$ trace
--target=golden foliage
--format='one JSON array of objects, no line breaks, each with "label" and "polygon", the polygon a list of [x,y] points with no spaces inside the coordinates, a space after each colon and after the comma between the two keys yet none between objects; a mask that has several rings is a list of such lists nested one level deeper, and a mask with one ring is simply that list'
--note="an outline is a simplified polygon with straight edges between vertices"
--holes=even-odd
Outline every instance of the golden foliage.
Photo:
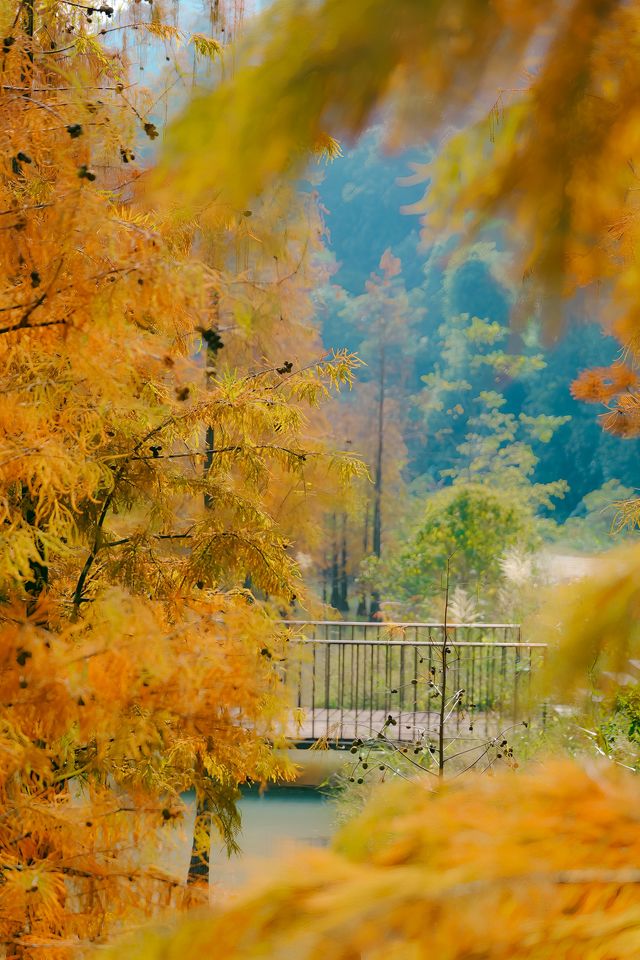
[{"label": "golden foliage", "polygon": [[[144,202],[139,140],[159,136],[144,94],[127,88],[123,53],[103,47],[84,7],[55,3],[29,16],[30,5],[15,3],[0,11],[4,41],[0,136],[5,163],[0,178],[0,509],[3,534],[0,549],[0,945],[23,956],[66,956],[164,908],[201,900],[198,890],[153,867],[160,833],[183,818],[182,792],[195,789],[200,810],[193,848],[208,848],[210,820],[233,846],[238,785],[291,773],[271,747],[281,742],[290,722],[282,672],[287,636],[245,585],[286,606],[301,586],[281,503],[302,486],[309,502],[316,472],[351,477],[364,468],[322,446],[316,407],[335,389],[351,383],[354,359],[345,353],[323,356],[316,334],[301,334],[309,314],[309,253],[320,241],[310,202],[295,220],[283,194],[241,214],[213,203],[199,220],[159,213]],[[171,42],[175,32],[153,19],[152,36]]]},{"label": "golden foliage", "polygon": [[638,386],[638,376],[627,364],[617,363],[607,368],[594,368],[584,371],[580,375],[571,385],[571,393],[577,399],[592,403],[602,403],[608,407],[608,412],[601,415],[599,419],[604,429],[611,434],[624,438],[632,438],[640,435],[640,397],[637,392]]},{"label": "golden foliage", "polygon": [[425,5],[423,0],[397,0],[391,14],[386,0],[324,0],[319,4],[312,0],[280,0],[272,5],[243,42],[238,69],[233,80],[195,101],[170,134],[168,170],[188,169],[188,191],[193,198],[222,183],[230,201],[240,207],[285,171],[301,166],[303,152],[330,136],[349,138],[361,131],[383,99],[390,99],[404,128],[418,123],[423,130],[440,117],[445,102],[453,116],[478,93],[478,80],[495,50],[499,52],[486,74],[484,89],[490,89],[498,58],[501,75],[522,56],[537,26],[558,7],[550,0],[537,4],[534,12],[524,4],[497,4],[488,17],[484,6],[472,0],[440,1]]},{"label": "golden foliage", "polygon": [[[231,842],[237,784],[249,777],[260,781],[278,774],[278,764],[263,737],[282,733],[287,717],[274,660],[282,658],[282,644],[259,608],[229,596],[172,606],[171,611],[113,588],[95,602],[81,622],[46,628],[5,609],[0,634],[2,669],[0,724],[0,801],[3,813],[0,829],[0,858],[5,882],[0,888],[0,942],[20,944],[23,950],[44,945],[63,953],[108,937],[115,923],[129,925],[160,909],[184,906],[203,899],[197,889],[186,889],[183,880],[154,866],[164,836],[185,812],[181,793],[191,788],[208,801],[221,831]],[[165,855],[176,838],[164,839]],[[268,643],[269,658],[261,653]]]},{"label": "golden foliage", "polygon": [[191,42],[199,55],[213,59],[216,57],[221,57],[223,53],[223,47],[215,38],[211,38],[201,34],[193,34],[190,38],[189,42]]},{"label": "golden foliage", "polygon": [[630,367],[623,363],[617,363],[609,367],[599,368],[592,368],[582,372],[579,376],[571,385],[571,393],[575,398],[589,402],[605,403],[624,391],[638,385],[638,378],[636,374]]},{"label": "golden foliage", "polygon": [[[599,557],[593,573],[587,577],[556,588],[546,607],[546,613],[541,614],[537,630],[540,638],[551,644],[552,656],[549,667],[549,680],[553,684],[554,694],[565,699],[578,691],[583,697],[591,695],[593,686],[612,692],[621,680],[633,679],[634,668],[628,661],[640,658],[640,633],[638,628],[640,607],[640,590],[637,574],[640,552],[636,545],[612,551]],[[617,518],[620,524],[634,522],[631,516]],[[636,522],[639,504],[634,500]],[[630,511],[631,503],[623,506]]]},{"label": "golden foliage", "polygon": [[638,780],[610,767],[586,770],[564,761],[549,764],[524,773],[462,779],[435,789],[424,781],[396,784],[379,792],[363,814],[339,835],[332,851],[309,850],[282,864],[223,911],[183,923],[168,939],[150,934],[125,949],[130,960],[178,959],[187,948],[203,955],[217,953],[231,960],[259,958],[309,960],[357,960],[411,960],[431,956],[462,960],[473,956],[496,960],[518,957],[528,960],[576,960],[580,958],[631,960],[640,950],[640,874],[638,870]]},{"label": "golden foliage", "polygon": [[[638,245],[636,152],[638,145],[638,79],[634,67],[640,12],[637,2],[587,0],[499,3],[490,9],[474,0],[396,1],[391,15],[385,0],[295,0],[273,3],[240,49],[235,76],[194,102],[169,133],[164,176],[185,172],[191,201],[222,184],[229,201],[240,206],[286,172],[298,171],[308,150],[329,135],[345,140],[358,134],[382,105],[387,104],[393,145],[418,134],[444,132],[443,144],[431,164],[416,168],[415,181],[431,181],[425,201],[413,209],[425,214],[427,227],[468,228],[470,217],[476,222],[506,212],[518,254],[515,264],[520,276],[541,278],[549,292],[567,294],[591,282],[606,282],[613,296],[607,324],[626,345],[636,335],[639,276],[634,252]],[[461,133],[450,131],[463,117],[468,123]]]},{"label": "golden foliage", "polygon": [[618,398],[615,408],[610,412],[600,416],[600,422],[606,431],[620,437],[629,438],[640,436],[640,394],[628,394]]}]

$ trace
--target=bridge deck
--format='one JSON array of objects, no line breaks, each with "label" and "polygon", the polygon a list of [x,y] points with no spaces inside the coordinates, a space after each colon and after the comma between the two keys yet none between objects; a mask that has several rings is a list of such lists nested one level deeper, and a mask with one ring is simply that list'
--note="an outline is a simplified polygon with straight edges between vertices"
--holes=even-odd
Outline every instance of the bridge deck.
[{"label": "bridge deck", "polygon": [[[325,737],[330,741],[349,742],[358,738],[369,739],[384,731],[388,738],[398,742],[409,743],[415,741],[424,731],[434,739],[439,723],[439,714],[435,712],[400,712],[396,710],[389,714],[381,710],[349,710],[317,708],[308,710],[300,727],[290,731],[292,738],[302,741],[314,741]],[[495,737],[514,723],[510,719],[484,711],[471,718],[466,714],[451,716],[445,726],[447,738],[471,739]],[[395,724],[384,727],[388,716],[395,720]]]}]

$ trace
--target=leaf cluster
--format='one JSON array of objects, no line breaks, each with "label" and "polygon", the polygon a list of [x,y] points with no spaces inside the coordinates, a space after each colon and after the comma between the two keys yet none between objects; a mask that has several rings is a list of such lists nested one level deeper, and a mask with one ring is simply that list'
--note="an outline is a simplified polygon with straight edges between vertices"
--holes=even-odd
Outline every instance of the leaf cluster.
[{"label": "leaf cluster", "polygon": [[294,954],[304,960],[323,956],[340,960],[366,955],[374,960],[421,957],[432,953],[453,959],[479,955],[495,960],[516,956],[536,960],[582,956],[631,958],[637,954],[640,919],[635,847],[637,832],[637,780],[612,768],[587,770],[564,760],[515,775],[509,771],[491,778],[463,778],[435,790],[423,780],[380,789],[364,812],[339,834],[332,851],[306,850],[256,883],[231,905],[209,916],[185,922],[167,938],[152,933],[127,948],[135,960],[180,957],[187,945],[203,952],[220,948],[229,958],[288,957]]}]

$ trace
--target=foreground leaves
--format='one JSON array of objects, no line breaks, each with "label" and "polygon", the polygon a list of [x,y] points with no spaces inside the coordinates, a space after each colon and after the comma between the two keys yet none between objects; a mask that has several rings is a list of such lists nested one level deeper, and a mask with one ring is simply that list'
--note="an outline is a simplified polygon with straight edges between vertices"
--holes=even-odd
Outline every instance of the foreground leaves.
[{"label": "foreground leaves", "polygon": [[460,780],[435,791],[420,780],[381,791],[359,819],[343,830],[332,851],[308,850],[286,863],[272,866],[272,874],[227,909],[183,924],[168,940],[150,935],[127,949],[129,960],[177,960],[187,949],[237,960],[257,958],[311,960],[356,960],[413,960],[433,956],[454,960],[478,956],[492,960],[576,960],[580,958],[630,960],[640,950],[640,872],[638,868],[638,781],[611,768],[586,770],[564,761],[523,773]]},{"label": "foreground leaves", "polygon": [[640,634],[638,618],[640,611],[640,586],[638,582],[639,547],[634,545],[611,551],[594,559],[594,568],[590,575],[555,589],[538,619],[537,630],[538,637],[550,643],[552,649],[549,676],[555,698],[591,695],[595,688],[610,693],[620,686],[636,683],[637,667],[640,654]]},{"label": "foreground leaves", "polygon": [[287,172],[299,172],[311,150],[328,134],[338,138],[357,136],[383,106],[388,108],[391,145],[442,132],[442,145],[431,164],[416,167],[415,181],[431,183],[425,201],[414,209],[424,214],[428,229],[464,227],[506,213],[514,247],[517,279],[537,277],[549,293],[567,295],[592,282],[610,282],[614,296],[607,324],[626,346],[637,334],[639,276],[633,252],[637,246],[638,76],[634,68],[640,10],[638,3],[592,0],[499,3],[492,6],[470,0],[425,3],[420,0],[397,0],[391,14],[384,0],[355,0],[351,3],[278,0],[261,20],[240,52],[237,74],[209,95],[198,98],[170,132],[164,176],[182,173],[192,201],[223,183],[226,196],[238,207]]},{"label": "foreground leaves", "polygon": [[4,881],[0,885],[0,941],[28,950],[42,945],[65,952],[108,937],[114,921],[129,926],[160,909],[202,902],[201,890],[185,886],[183,870],[157,866],[175,858],[175,847],[186,840],[180,829],[185,811],[183,792],[193,789],[232,848],[238,823],[235,805],[238,784],[248,777],[260,781],[290,772],[273,755],[269,742],[282,735],[287,721],[278,670],[261,652],[268,641],[272,658],[282,658],[284,636],[278,645],[265,613],[242,597],[225,597],[173,606],[172,611],[112,588],[97,600],[80,623],[50,629],[5,610],[0,625],[0,807],[0,861]]}]

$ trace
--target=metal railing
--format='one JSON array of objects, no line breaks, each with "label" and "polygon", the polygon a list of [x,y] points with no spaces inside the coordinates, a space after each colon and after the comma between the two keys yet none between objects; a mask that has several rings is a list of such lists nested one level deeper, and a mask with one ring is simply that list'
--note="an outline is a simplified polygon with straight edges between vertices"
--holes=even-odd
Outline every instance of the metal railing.
[{"label": "metal railing", "polygon": [[341,742],[374,737],[384,729],[385,735],[399,741],[415,741],[416,737],[434,732],[441,721],[440,702],[443,650],[446,646],[447,675],[445,716],[447,736],[459,738],[467,735],[493,737],[508,725],[534,721],[538,718],[531,704],[531,680],[544,662],[546,644],[522,642],[519,624],[447,624],[446,643],[443,623],[384,623],[284,621],[294,632],[286,675],[297,706],[305,712],[298,736],[301,741],[322,738]]}]

